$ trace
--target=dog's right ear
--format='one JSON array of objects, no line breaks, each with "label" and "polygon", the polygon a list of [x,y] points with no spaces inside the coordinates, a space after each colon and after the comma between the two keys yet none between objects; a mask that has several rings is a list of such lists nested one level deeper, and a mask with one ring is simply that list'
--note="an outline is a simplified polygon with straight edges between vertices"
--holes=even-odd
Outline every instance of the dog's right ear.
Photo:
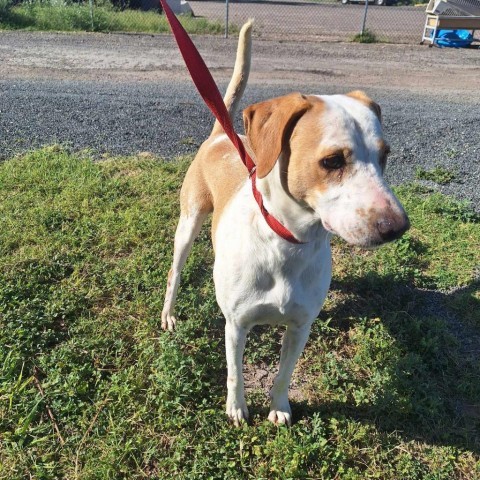
[{"label": "dog's right ear", "polygon": [[305,112],[311,108],[311,104],[305,96],[298,93],[293,93],[288,95],[252,105],[244,110],[243,117],[246,136],[255,155],[256,168],[257,178],[263,178],[271,171],[290,136],[296,123]]}]

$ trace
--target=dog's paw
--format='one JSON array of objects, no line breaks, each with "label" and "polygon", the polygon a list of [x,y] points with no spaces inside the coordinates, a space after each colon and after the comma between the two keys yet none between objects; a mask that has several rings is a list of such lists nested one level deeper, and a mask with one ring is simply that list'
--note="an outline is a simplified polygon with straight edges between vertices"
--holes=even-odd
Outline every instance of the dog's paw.
[{"label": "dog's paw", "polygon": [[238,427],[243,423],[248,421],[249,414],[248,409],[245,403],[241,404],[236,402],[228,402],[227,405],[226,412],[229,418],[234,425]]},{"label": "dog's paw", "polygon": [[291,412],[287,411],[273,410],[271,410],[268,417],[268,420],[275,424],[280,425],[282,424],[290,427],[292,423],[292,419]]},{"label": "dog's paw", "polygon": [[273,401],[272,403],[269,415],[268,420],[275,424],[282,424],[288,426],[292,426],[292,414],[290,406],[288,400],[286,402],[282,402],[282,404],[274,406]]},{"label": "dog's paw", "polygon": [[162,319],[161,326],[163,330],[167,330],[172,331],[175,329],[176,322],[176,318],[168,312],[162,312]]}]

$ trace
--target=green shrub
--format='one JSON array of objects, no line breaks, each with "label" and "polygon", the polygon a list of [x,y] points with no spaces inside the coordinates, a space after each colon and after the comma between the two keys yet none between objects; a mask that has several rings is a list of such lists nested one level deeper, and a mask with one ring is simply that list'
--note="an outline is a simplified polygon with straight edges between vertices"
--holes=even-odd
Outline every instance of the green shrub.
[{"label": "green shrub", "polygon": [[376,36],[373,32],[368,29],[365,29],[363,33],[356,34],[352,39],[353,42],[360,43],[377,43],[378,41],[377,37]]},{"label": "green shrub", "polygon": [[[0,15],[0,28],[13,29],[46,30],[60,31],[133,32],[164,33],[170,31],[167,20],[157,12],[146,12],[135,10],[129,10],[119,11],[107,2],[101,5],[96,4],[92,11],[88,3],[79,3],[63,4],[32,2],[13,7],[9,6],[4,15]],[[219,22],[211,22],[204,18],[197,18],[186,14],[179,17],[182,24],[189,33],[201,33],[216,34],[223,33],[225,27]],[[232,24],[231,31],[235,33],[239,29]],[[11,0],[0,0],[2,2],[7,2]]]}]

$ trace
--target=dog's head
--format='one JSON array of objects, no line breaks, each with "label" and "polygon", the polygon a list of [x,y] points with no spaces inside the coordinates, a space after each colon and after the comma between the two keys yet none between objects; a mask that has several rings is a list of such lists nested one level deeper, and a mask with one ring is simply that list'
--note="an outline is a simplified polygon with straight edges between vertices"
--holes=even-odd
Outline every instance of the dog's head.
[{"label": "dog's head", "polygon": [[380,107],[362,92],[356,91],[346,95],[318,96],[307,96],[296,93],[252,105],[244,111],[245,132],[257,162],[257,177],[261,179],[273,174],[274,167],[277,163],[282,187],[293,200],[307,209],[322,222],[326,230],[339,235],[351,244],[369,247],[381,244],[399,237],[409,228],[409,220],[403,208],[383,178],[389,148],[383,138]]}]

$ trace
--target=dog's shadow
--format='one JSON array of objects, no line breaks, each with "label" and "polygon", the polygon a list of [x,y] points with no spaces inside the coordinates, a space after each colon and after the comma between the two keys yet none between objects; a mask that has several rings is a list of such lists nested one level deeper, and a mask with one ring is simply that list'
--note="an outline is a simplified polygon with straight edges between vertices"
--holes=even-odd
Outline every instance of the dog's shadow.
[{"label": "dog's shadow", "polygon": [[[332,282],[332,293],[344,292],[348,294],[347,300],[336,303],[333,308],[322,313],[317,321],[320,325],[329,319],[332,330],[348,332],[355,328],[356,319],[377,318],[393,340],[395,352],[390,357],[395,360],[387,364],[389,378],[372,401],[359,402],[347,396],[346,400],[330,402],[301,400],[292,402],[293,413],[297,421],[318,412],[322,417],[335,416],[345,417],[374,425],[385,433],[396,432],[408,440],[421,440],[429,443],[467,448],[480,454],[480,332],[477,321],[480,301],[475,294],[480,289],[480,281],[476,280],[466,287],[447,293],[414,287],[411,283],[369,273],[366,277]],[[313,327],[310,341],[315,343],[323,333],[321,329]]]}]

